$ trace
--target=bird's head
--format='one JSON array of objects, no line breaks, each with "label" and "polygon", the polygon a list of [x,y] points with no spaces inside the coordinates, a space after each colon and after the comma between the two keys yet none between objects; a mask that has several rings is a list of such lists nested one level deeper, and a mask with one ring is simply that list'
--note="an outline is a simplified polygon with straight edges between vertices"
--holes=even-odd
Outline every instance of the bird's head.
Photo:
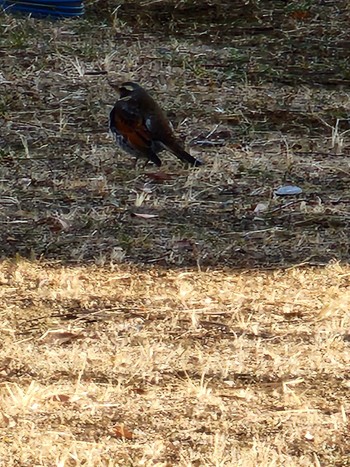
[{"label": "bird's head", "polygon": [[137,83],[133,82],[125,82],[119,86],[119,90],[120,98],[122,98],[127,97],[131,95],[136,91],[142,89]]}]

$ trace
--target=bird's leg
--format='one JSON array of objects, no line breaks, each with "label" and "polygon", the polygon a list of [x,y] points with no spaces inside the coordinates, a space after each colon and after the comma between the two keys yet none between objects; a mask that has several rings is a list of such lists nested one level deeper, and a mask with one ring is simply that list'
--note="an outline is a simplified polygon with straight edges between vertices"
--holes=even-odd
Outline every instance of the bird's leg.
[{"label": "bird's leg", "polygon": [[149,159],[146,159],[145,163],[143,164],[143,168],[144,170],[150,161]]}]

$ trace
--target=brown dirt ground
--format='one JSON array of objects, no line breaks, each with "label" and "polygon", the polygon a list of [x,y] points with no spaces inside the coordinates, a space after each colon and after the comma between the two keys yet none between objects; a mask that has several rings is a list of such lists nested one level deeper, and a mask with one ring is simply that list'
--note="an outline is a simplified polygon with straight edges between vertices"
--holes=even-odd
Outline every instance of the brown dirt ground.
[{"label": "brown dirt ground", "polygon": [[[216,466],[350,466],[349,423],[349,277],[350,79],[348,26],[350,18],[349,2],[235,2],[203,1],[128,1],[119,6],[103,1],[88,4],[85,18],[55,22],[1,15],[0,20],[0,240],[2,261],[0,265],[1,344],[0,353],[0,465],[17,466],[211,465]],[[141,82],[161,102],[190,152],[205,161],[203,168],[186,170],[171,155],[163,153],[165,180],[154,182],[155,167],[133,169],[133,159],[117,150],[107,132],[108,113],[117,97],[109,83],[127,79]],[[274,191],[283,184],[294,184],[304,189],[300,197],[280,198]]]}]

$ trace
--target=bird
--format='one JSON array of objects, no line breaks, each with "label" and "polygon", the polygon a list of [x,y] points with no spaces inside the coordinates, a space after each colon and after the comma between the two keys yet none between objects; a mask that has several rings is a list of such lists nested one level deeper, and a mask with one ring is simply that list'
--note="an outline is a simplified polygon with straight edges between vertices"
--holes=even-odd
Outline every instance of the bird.
[{"label": "bird", "polygon": [[133,82],[125,82],[118,87],[120,97],[115,104],[110,113],[109,120],[109,128],[114,135],[117,145],[126,152],[136,157],[135,167],[139,159],[146,159],[145,166],[149,161],[153,162],[156,166],[161,167],[162,163],[158,155],[162,150],[167,150],[172,153],[185,164],[197,167],[203,164],[201,161],[195,158],[187,152],[185,150],[174,134],[172,127],[163,111],[147,91],[137,83]]}]

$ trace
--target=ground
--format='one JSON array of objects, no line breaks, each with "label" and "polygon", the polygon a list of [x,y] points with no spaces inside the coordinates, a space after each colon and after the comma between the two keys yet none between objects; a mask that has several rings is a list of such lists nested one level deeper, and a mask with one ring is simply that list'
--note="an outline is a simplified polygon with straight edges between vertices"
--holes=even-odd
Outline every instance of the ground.
[{"label": "ground", "polygon": [[[133,465],[350,466],[349,427],[349,277],[350,73],[347,32],[350,10],[347,2],[249,2],[193,1],[139,1],[117,5],[102,1],[87,4],[85,18],[55,22],[1,15],[0,29],[0,180],[0,211],[2,347],[0,351],[0,465],[86,466]],[[198,169],[185,168],[170,154],[162,153],[162,171],[153,166],[133,168],[133,158],[117,150],[108,131],[108,114],[117,98],[113,85],[126,79],[142,83],[163,106],[187,149],[206,164]],[[281,197],[275,191],[284,185],[296,185],[303,190],[299,196]]]}]

